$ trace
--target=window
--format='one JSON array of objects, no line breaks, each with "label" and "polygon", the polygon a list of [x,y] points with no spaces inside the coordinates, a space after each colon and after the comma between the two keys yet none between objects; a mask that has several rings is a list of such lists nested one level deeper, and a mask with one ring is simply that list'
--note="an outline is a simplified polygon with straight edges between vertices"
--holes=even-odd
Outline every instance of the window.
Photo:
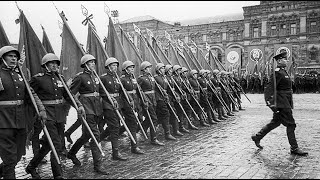
[{"label": "window", "polygon": [[271,36],[273,36],[277,35],[277,30],[276,25],[272,25],[271,28]]},{"label": "window", "polygon": [[254,38],[258,38],[259,36],[259,29],[260,28],[257,27],[253,28],[253,36]]},{"label": "window", "polygon": [[280,26],[280,30],[279,35],[287,35],[287,33],[286,24],[281,24]]},{"label": "window", "polygon": [[316,21],[311,21],[310,24],[310,32],[317,32],[317,25]]},{"label": "window", "polygon": [[297,32],[296,24],[291,24],[290,27],[290,33],[291,35],[295,35],[297,33],[296,30]]}]

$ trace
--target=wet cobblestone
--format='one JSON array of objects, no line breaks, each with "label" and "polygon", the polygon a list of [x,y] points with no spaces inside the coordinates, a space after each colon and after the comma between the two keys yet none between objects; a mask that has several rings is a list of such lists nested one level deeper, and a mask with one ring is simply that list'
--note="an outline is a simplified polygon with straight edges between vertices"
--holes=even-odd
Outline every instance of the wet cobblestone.
[{"label": "wet cobblestone", "polygon": [[[67,159],[62,160],[63,165],[64,177],[70,179],[120,179],[124,178],[137,179],[162,179],[166,178],[173,179],[179,178],[196,179],[256,179],[260,178],[271,179],[320,179],[320,169],[319,165],[320,159],[320,128],[319,124],[320,120],[319,114],[320,108],[319,102],[320,98],[319,94],[294,94],[294,106],[293,115],[297,124],[296,135],[299,146],[310,153],[307,157],[302,157],[291,155],[289,151],[290,149],[286,135],[286,131],[283,125],[272,131],[261,141],[261,145],[264,146],[264,150],[258,150],[251,139],[250,136],[272,119],[272,111],[266,107],[262,94],[246,94],[253,103],[249,103],[243,95],[242,97],[243,105],[246,109],[245,111],[235,112],[236,116],[224,121],[210,127],[202,127],[197,131],[192,130],[190,134],[186,134],[182,137],[178,137],[178,141],[168,141],[164,140],[162,127],[157,127],[161,133],[159,140],[165,143],[165,146],[159,147],[150,145],[149,140],[144,140],[141,134],[138,139],[139,147],[145,151],[145,155],[138,155],[130,153],[130,142],[128,137],[122,137],[120,148],[122,154],[129,158],[126,162],[115,161],[111,160],[111,143],[107,141],[102,141],[102,147],[106,154],[103,164],[109,171],[111,175],[100,175],[93,172],[93,166],[91,152],[89,149],[81,148],[77,156],[82,163],[82,167],[73,167],[71,160]],[[32,177],[25,173],[25,168],[33,156],[31,146],[24,159],[22,159],[16,167],[16,176],[20,179],[28,179]],[[42,178],[52,178],[52,174],[48,155],[46,156],[48,162],[39,166],[38,171]],[[69,127],[75,120],[75,110],[71,109],[66,127]],[[81,135],[81,127],[71,137],[74,141]],[[69,142],[67,148],[70,148]]]}]

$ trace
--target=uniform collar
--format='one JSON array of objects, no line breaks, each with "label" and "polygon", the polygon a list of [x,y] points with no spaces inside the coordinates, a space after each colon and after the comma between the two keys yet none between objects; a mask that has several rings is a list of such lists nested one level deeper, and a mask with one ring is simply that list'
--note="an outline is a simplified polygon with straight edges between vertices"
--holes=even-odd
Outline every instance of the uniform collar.
[{"label": "uniform collar", "polygon": [[93,72],[89,70],[85,68],[84,68],[83,72],[88,74],[91,75],[92,73]]},{"label": "uniform collar", "polygon": [[108,75],[115,76],[115,72],[113,72],[108,69],[107,70],[106,72]]}]

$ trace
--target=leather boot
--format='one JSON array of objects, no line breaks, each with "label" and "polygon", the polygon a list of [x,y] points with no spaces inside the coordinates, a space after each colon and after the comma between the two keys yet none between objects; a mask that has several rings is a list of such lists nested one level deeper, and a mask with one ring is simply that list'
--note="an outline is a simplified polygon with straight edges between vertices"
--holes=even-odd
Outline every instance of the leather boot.
[{"label": "leather boot", "polygon": [[260,149],[264,149],[263,148],[260,144],[260,140],[262,139],[259,139],[256,135],[252,135],[251,138],[254,142],[256,146]]},{"label": "leather boot", "polygon": [[[131,139],[131,152],[135,154],[144,154],[144,153],[137,145],[136,143],[135,145]],[[132,135],[134,139],[136,142],[137,144],[137,139],[136,135],[135,130],[130,132],[133,132]]]},{"label": "leather boot", "polygon": [[150,143],[153,145],[160,146],[164,146],[164,143],[162,143],[156,138],[154,139],[152,139]]},{"label": "leather boot", "polygon": [[260,144],[261,139],[268,133],[273,129],[277,127],[278,126],[272,126],[268,124],[264,126],[264,128],[263,126],[259,132],[252,136],[251,137],[257,147],[261,149],[263,148]]},{"label": "leather boot", "polygon": [[25,170],[27,174],[31,174],[33,180],[34,179],[41,179],[41,178],[37,171],[36,170],[35,166],[34,168],[30,163],[26,168]]},{"label": "leather boot", "polygon": [[206,123],[204,118],[203,115],[201,115],[200,120],[200,125],[204,127],[209,127],[210,125]]},{"label": "leather boot", "polygon": [[172,141],[178,140],[169,133],[167,134],[165,134],[165,139],[168,140],[174,140]]},{"label": "leather boot", "polygon": [[212,113],[214,115],[211,111],[207,111],[208,117],[208,121],[209,125],[217,124],[217,123],[213,121]]},{"label": "leather boot", "polygon": [[119,143],[118,139],[113,139],[112,141],[111,139],[112,149],[112,158],[113,160],[126,161],[127,159],[128,158],[122,157],[122,156],[119,152]]},{"label": "leather boot", "polygon": [[302,150],[299,148],[292,149],[292,147],[290,151],[291,153],[292,154],[293,154],[301,156],[307,156],[308,154],[309,153]]},{"label": "leather boot", "polygon": [[72,154],[71,155],[69,151],[67,154],[67,158],[71,160],[72,160],[73,164],[76,166],[81,166],[81,163],[76,156],[77,155]]},{"label": "leather boot", "polygon": [[190,131],[186,129],[182,126],[182,127],[179,128],[179,131],[185,133],[190,133]]},{"label": "leather boot", "polygon": [[64,133],[64,135],[69,143],[72,144],[73,144],[73,141],[70,136],[72,135],[67,131]]},{"label": "leather boot", "polygon": [[103,175],[108,175],[109,173],[102,165],[103,160],[102,157],[101,152],[100,152],[98,147],[96,145],[92,145],[91,148],[92,157],[93,157],[94,172],[96,172]]},{"label": "leather boot", "polygon": [[[63,173],[62,169],[61,164],[58,164],[57,160],[56,160],[54,155],[52,151],[50,154],[50,159],[52,172],[54,179],[63,179]],[[58,157],[59,159],[59,154]]]}]

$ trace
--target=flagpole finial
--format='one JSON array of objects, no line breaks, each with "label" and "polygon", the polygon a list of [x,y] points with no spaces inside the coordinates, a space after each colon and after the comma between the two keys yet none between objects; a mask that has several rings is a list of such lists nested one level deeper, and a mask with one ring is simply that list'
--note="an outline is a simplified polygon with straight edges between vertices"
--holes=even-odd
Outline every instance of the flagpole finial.
[{"label": "flagpole finial", "polygon": [[53,4],[58,13],[59,15],[60,13],[57,7],[54,3],[52,0],[52,2]]},{"label": "flagpole finial", "polygon": [[104,1],[104,12],[106,13],[109,18],[110,18],[110,9]]},{"label": "flagpole finial", "polygon": [[22,11],[19,7],[17,1],[15,1],[16,6],[20,12]]}]

